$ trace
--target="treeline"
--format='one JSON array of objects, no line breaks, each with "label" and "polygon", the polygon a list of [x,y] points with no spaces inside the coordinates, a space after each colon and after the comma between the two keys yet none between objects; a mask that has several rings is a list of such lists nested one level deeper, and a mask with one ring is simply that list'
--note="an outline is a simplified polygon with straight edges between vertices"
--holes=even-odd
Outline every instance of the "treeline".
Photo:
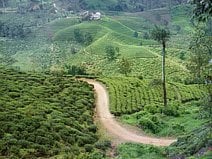
[{"label": "treeline", "polygon": [[30,32],[31,34],[31,29],[29,28],[24,27],[24,26],[23,22],[22,24],[18,24],[5,22],[0,21],[0,36],[3,37],[18,38],[22,38],[26,37]]},{"label": "treeline", "polygon": [[88,2],[89,1],[83,1],[83,7],[85,7],[87,9],[106,9],[112,11],[123,11],[138,12],[146,10],[154,9],[159,8],[168,7],[186,2],[185,0],[120,0],[105,2],[102,0],[100,0],[99,4],[92,3],[92,1]]},{"label": "treeline", "polygon": [[[100,0],[96,1],[96,0],[58,0],[54,2],[59,6],[68,10],[77,11],[84,9],[89,10],[97,10],[116,11],[123,11],[138,12],[151,9],[161,8],[165,7],[169,7],[187,2],[187,0],[108,0],[110,1]],[[12,0],[3,0],[1,1],[0,2],[0,7],[7,7],[11,5],[15,5],[23,3],[27,3],[31,5],[39,4],[40,8],[47,3],[53,3],[49,0],[45,1],[39,0],[31,0],[19,1],[17,0],[12,2]]]}]

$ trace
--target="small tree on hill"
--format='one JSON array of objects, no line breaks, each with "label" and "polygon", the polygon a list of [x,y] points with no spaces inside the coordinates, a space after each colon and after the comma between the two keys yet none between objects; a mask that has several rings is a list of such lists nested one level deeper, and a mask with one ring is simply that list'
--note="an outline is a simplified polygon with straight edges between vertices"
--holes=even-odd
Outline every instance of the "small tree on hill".
[{"label": "small tree on hill", "polygon": [[137,31],[135,31],[133,35],[133,37],[138,38],[138,34],[139,35]]},{"label": "small tree on hill", "polygon": [[83,41],[83,33],[78,29],[74,29],[74,39],[79,43],[83,43],[84,39]]},{"label": "small tree on hill", "polygon": [[105,47],[106,56],[109,61],[115,60],[117,58],[119,51],[119,47],[115,47],[111,45],[109,45]]},{"label": "small tree on hill", "polygon": [[128,59],[123,57],[120,61],[119,64],[119,69],[120,73],[125,74],[126,77],[132,70],[131,67],[131,63]]},{"label": "small tree on hill", "polygon": [[155,27],[151,33],[153,39],[157,41],[161,44],[162,44],[162,78],[163,94],[164,102],[164,106],[167,106],[167,99],[166,84],[165,67],[165,61],[166,49],[165,51],[166,47],[166,42],[169,40],[170,36],[170,32],[164,28],[163,28],[156,26]]}]

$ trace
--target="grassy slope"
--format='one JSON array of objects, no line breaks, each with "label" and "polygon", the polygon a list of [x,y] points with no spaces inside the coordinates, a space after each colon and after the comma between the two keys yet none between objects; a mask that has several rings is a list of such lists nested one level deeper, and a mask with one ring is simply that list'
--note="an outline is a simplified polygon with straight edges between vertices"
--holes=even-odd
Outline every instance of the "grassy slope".
[{"label": "grassy slope", "polygon": [[[69,18],[55,20],[49,23],[44,27],[34,29],[33,35],[24,42],[30,41],[30,44],[17,51],[14,57],[17,61],[13,66],[19,66],[25,70],[41,70],[40,66],[42,66],[41,61],[49,67],[52,67],[48,65],[61,65],[62,68],[65,63],[80,65],[86,65],[89,73],[101,73],[104,75],[120,75],[118,68],[118,61],[123,56],[130,59],[132,63],[132,72],[130,75],[134,76],[141,75],[147,78],[160,78],[160,64],[161,60],[160,56],[155,56],[160,54],[160,47],[156,42],[149,39],[142,39],[142,37],[145,32],[149,32],[154,25],[150,19],[155,19],[156,15],[154,12],[160,13],[167,12],[164,10],[153,11],[138,13],[121,13],[116,16],[105,16],[101,21],[87,22],[79,23],[79,19],[73,15]],[[171,22],[169,26],[171,28],[175,25],[179,25],[181,28],[180,32],[172,37],[168,46],[170,51],[172,48],[173,56],[167,58],[167,73],[175,77],[170,79],[176,79],[181,80],[188,75],[188,71],[179,65],[179,61],[172,57],[183,51],[177,48],[184,46],[186,40],[181,40],[184,38],[188,38],[184,35],[189,33],[192,28],[189,22],[189,18],[186,16],[181,16],[186,14],[188,9],[185,7],[174,7],[171,13]],[[74,43],[73,32],[77,28],[84,32],[90,32],[94,38],[93,44],[86,46]],[[105,57],[105,47],[111,44],[120,48],[120,55],[118,60],[109,63]],[[54,61],[51,52],[52,42],[57,43],[63,43],[60,47],[61,51],[64,47],[67,55],[58,63]],[[78,54],[74,55],[70,54],[70,48],[77,48]],[[139,33],[138,38],[133,37],[135,30]],[[175,33],[176,32],[173,28],[171,32]],[[171,73],[174,68],[176,73]],[[66,48],[65,41],[69,45]],[[146,18],[148,14],[151,18]],[[155,49],[151,46],[158,47]],[[97,2],[102,4],[105,2]],[[142,46],[139,45],[142,41]],[[58,53],[59,57],[62,54]],[[43,57],[44,54],[47,57]]]},{"label": "grassy slope", "polygon": [[[111,44],[120,48],[120,55],[131,59],[133,64],[132,68],[132,75],[139,75],[141,74],[149,79],[153,75],[154,78],[158,78],[160,73],[160,56],[154,56],[161,53],[152,49],[152,50],[146,45],[153,45],[157,44],[156,42],[149,40],[142,39],[133,37],[134,32],[138,30],[140,31],[139,36],[142,36],[142,32],[149,32],[145,29],[153,27],[151,23],[143,18],[139,18],[136,14],[128,14],[129,18],[124,18],[127,16],[124,14],[119,16],[113,17],[104,17],[101,21],[93,22],[86,22],[68,27],[60,28],[56,33],[54,37],[55,40],[70,40],[72,41],[71,37],[73,37],[73,30],[76,28],[80,29],[83,32],[90,32],[94,38],[94,42],[90,45],[80,51],[83,56],[77,55],[70,59],[70,63],[75,64],[82,64],[83,59],[89,59],[88,70],[92,70],[94,72],[101,72],[106,75],[111,74],[119,74],[117,68],[116,62],[112,62],[108,67],[105,57],[105,47]],[[174,68],[179,78],[183,77],[188,73],[184,67],[178,66],[178,62],[172,62],[172,59],[167,58],[167,64],[168,68]],[[153,68],[154,72],[149,73],[149,68]],[[103,68],[107,65],[107,70]],[[143,46],[138,45],[142,42]],[[169,74],[172,73],[171,71],[167,73]],[[100,61],[99,62],[95,64],[96,61]],[[93,57],[88,57],[92,55]]]},{"label": "grassy slope", "polygon": [[[49,23],[43,28],[36,29],[35,32],[36,37],[26,39],[32,43],[20,51],[17,51],[14,57],[17,61],[13,66],[19,66],[25,70],[33,70],[45,68],[41,63],[41,62],[48,67],[52,65],[62,65],[63,68],[64,63],[68,63],[71,65],[86,65],[88,73],[108,75],[120,75],[118,68],[118,62],[121,57],[129,58],[132,64],[132,72],[130,75],[136,76],[141,75],[146,78],[160,78],[160,64],[161,60],[160,55],[160,47],[157,42],[147,39],[142,39],[143,34],[148,31],[154,26],[149,19],[146,19],[145,12],[140,15],[136,13],[131,14],[127,13],[122,13],[117,16],[105,16],[101,21],[85,22],[80,23],[76,16],[72,16],[69,18],[55,20]],[[179,62],[171,56],[167,58],[167,73],[174,77],[170,79],[182,80],[188,75],[188,71],[184,67],[178,66]],[[76,44],[73,37],[73,33],[76,28],[81,30],[83,33],[88,32],[92,34],[94,41],[88,47],[80,44]],[[116,61],[109,62],[106,58],[105,47],[111,44],[120,48],[120,55]],[[50,53],[52,49],[52,43],[60,43],[60,49],[66,52],[64,58],[60,59],[60,62],[54,61],[54,55]],[[172,38],[168,47],[172,47],[172,52],[176,52],[174,56],[182,51],[175,51],[178,43],[180,43],[183,35],[188,32],[182,31],[180,34]],[[171,24],[178,24],[179,21],[177,13],[184,9],[179,8],[174,10],[172,14],[173,16]],[[71,48],[77,48],[78,54],[74,55],[70,53]],[[138,38],[133,37],[136,30],[139,33]],[[146,13],[153,17],[156,15],[151,12]],[[182,20],[187,20],[187,18],[182,17]],[[57,56],[61,56],[61,54],[57,52]],[[170,70],[174,69],[175,74]],[[189,27],[189,22],[185,25]],[[158,49],[154,49],[152,46],[156,47]],[[165,11],[157,11],[161,13]],[[139,45],[142,41],[142,46]],[[148,69],[151,68],[151,71]]]}]

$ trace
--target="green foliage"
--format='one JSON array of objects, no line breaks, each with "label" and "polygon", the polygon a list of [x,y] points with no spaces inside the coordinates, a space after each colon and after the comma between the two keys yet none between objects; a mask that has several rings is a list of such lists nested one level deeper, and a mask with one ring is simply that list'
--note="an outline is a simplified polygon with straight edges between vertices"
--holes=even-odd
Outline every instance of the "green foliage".
[{"label": "green foliage", "polygon": [[140,110],[147,109],[151,112],[156,112],[160,113],[164,111],[168,115],[179,116],[179,103],[174,103],[170,101],[188,102],[186,101],[197,100],[203,98],[207,93],[206,88],[203,86],[199,88],[198,85],[185,85],[178,83],[171,83],[167,85],[167,97],[170,102],[170,108],[167,108],[167,110],[161,110],[162,98],[162,90],[161,85],[151,85],[152,81],[142,80],[137,79],[139,78],[125,77],[127,78],[121,77],[117,78],[103,78],[99,80],[103,81],[107,85],[109,89],[110,101],[110,111],[116,115],[129,114],[140,111]]},{"label": "green foliage", "polygon": [[95,142],[95,147],[104,151],[108,149],[110,146],[111,148],[111,141],[107,140],[103,140],[102,142],[101,140],[99,141],[96,143]]},{"label": "green foliage", "polygon": [[0,20],[0,36],[2,37],[17,38],[23,38],[29,34],[30,32],[31,34],[31,30],[28,28],[24,28],[24,24],[15,24],[7,22],[1,22]]},{"label": "green foliage", "polygon": [[[146,105],[142,111],[137,112],[130,115],[122,115],[120,118],[122,122],[129,124],[140,127],[143,130],[147,133],[154,134],[158,136],[177,136],[186,134],[192,131],[197,128],[203,126],[201,125],[208,121],[207,120],[200,117],[199,110],[200,110],[199,106],[200,102],[196,102],[191,102],[183,104],[180,104],[179,110],[176,112],[180,114],[177,116],[173,116],[167,115],[161,112],[165,112],[164,108],[162,104],[156,104]],[[177,105],[173,102],[171,103],[167,106],[172,107],[172,104]]]},{"label": "green foliage", "polygon": [[136,159],[140,158],[145,159],[165,159],[166,157],[164,152],[164,148],[159,147],[155,147],[147,145],[138,144],[126,143],[127,144],[123,144],[119,145],[117,151],[118,155],[117,159]]},{"label": "green foliage", "polygon": [[139,127],[148,132],[149,131],[154,134],[156,134],[162,130],[160,129],[162,129],[166,126],[164,122],[162,120],[159,114],[152,115],[147,113],[147,114],[138,119],[138,127]]},{"label": "green foliage", "polygon": [[88,45],[92,43],[93,39],[92,35],[88,32],[84,33],[84,34],[78,29],[74,29],[74,38],[78,43],[82,43],[83,44]]},{"label": "green foliage", "polygon": [[79,43],[83,43],[84,39],[82,32],[81,33],[79,29],[74,29],[74,39]]},{"label": "green foliage", "polygon": [[170,33],[169,30],[168,30],[165,28],[160,27],[158,26],[154,26],[156,27],[152,30],[151,35],[151,37],[155,40],[161,43],[162,44],[167,41],[168,41],[170,37]]},{"label": "green foliage", "polygon": [[[78,43],[82,43],[82,44],[86,42],[85,36],[86,34],[90,34],[94,40],[97,38],[99,38],[99,33],[101,38],[101,34],[104,30],[101,25],[98,25],[94,23],[88,22],[83,22],[83,23],[67,26],[66,25],[55,33],[54,36],[54,40],[57,41],[77,41]],[[75,22],[76,20],[74,19],[73,21]],[[63,24],[63,21],[62,22]]]},{"label": "green foliage", "polygon": [[93,146],[98,140],[96,132],[97,129],[93,122],[94,96],[92,89],[92,87],[83,82],[75,80],[69,77],[61,76],[42,75],[32,74],[28,74],[7,69],[0,67],[0,123],[1,127],[0,136],[0,156],[7,158],[27,158],[50,157],[60,156],[64,157],[68,154],[76,157],[82,155],[86,150],[89,154],[93,154],[97,150]]},{"label": "green foliage", "polygon": [[132,65],[130,61],[127,59],[123,57],[119,62],[119,69],[120,73],[126,74],[124,75],[127,76],[132,70],[131,69],[131,65]]},{"label": "green foliage", "polygon": [[172,158],[182,157],[184,158],[188,156],[194,155],[197,153],[201,153],[202,150],[205,149],[207,150],[210,146],[211,148],[211,125],[206,124],[201,127],[194,130],[188,134],[180,137],[175,143],[171,144],[171,146],[166,149],[167,151],[168,156]]},{"label": "green foliage", "polygon": [[205,0],[201,1],[195,0],[190,0],[190,3],[194,5],[195,6],[193,11],[195,19],[196,17],[198,21],[207,21],[210,17],[211,19],[212,13],[212,5],[210,0]]},{"label": "green foliage", "polygon": [[138,38],[138,34],[139,36],[138,32],[135,31],[133,35],[135,38]]},{"label": "green foliage", "polygon": [[111,45],[109,45],[105,47],[106,56],[109,61],[115,60],[117,58],[119,51],[119,47],[115,47]]},{"label": "green foliage", "polygon": [[180,103],[172,102],[171,104],[170,102],[166,108],[165,107],[163,113],[168,116],[172,116],[176,117],[180,116],[181,112],[180,114],[180,108],[179,107]]},{"label": "green foliage", "polygon": [[86,75],[87,73],[86,72],[86,68],[82,66],[78,66],[72,65],[73,66],[67,65],[66,64],[67,73],[74,76],[77,75]]},{"label": "green foliage", "polygon": [[206,80],[207,77],[211,76],[210,71],[210,66],[211,64],[209,62],[211,58],[212,42],[212,38],[209,36],[200,28],[201,29],[197,29],[197,31],[193,37],[190,44],[190,48],[191,52],[189,57],[189,61],[187,66],[189,70],[193,73],[194,77],[195,78],[199,80],[199,82]]}]

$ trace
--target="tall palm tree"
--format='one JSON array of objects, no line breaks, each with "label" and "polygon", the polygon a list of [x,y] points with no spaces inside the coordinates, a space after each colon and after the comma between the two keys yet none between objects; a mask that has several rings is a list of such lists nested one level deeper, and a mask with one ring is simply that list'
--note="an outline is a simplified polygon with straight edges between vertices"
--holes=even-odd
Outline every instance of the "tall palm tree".
[{"label": "tall palm tree", "polygon": [[153,39],[157,41],[161,44],[162,44],[162,79],[163,93],[164,105],[166,108],[167,104],[167,100],[166,83],[165,67],[165,63],[166,47],[166,42],[169,40],[170,36],[170,32],[166,29],[158,26],[154,26],[156,27],[152,30],[151,34]]}]

